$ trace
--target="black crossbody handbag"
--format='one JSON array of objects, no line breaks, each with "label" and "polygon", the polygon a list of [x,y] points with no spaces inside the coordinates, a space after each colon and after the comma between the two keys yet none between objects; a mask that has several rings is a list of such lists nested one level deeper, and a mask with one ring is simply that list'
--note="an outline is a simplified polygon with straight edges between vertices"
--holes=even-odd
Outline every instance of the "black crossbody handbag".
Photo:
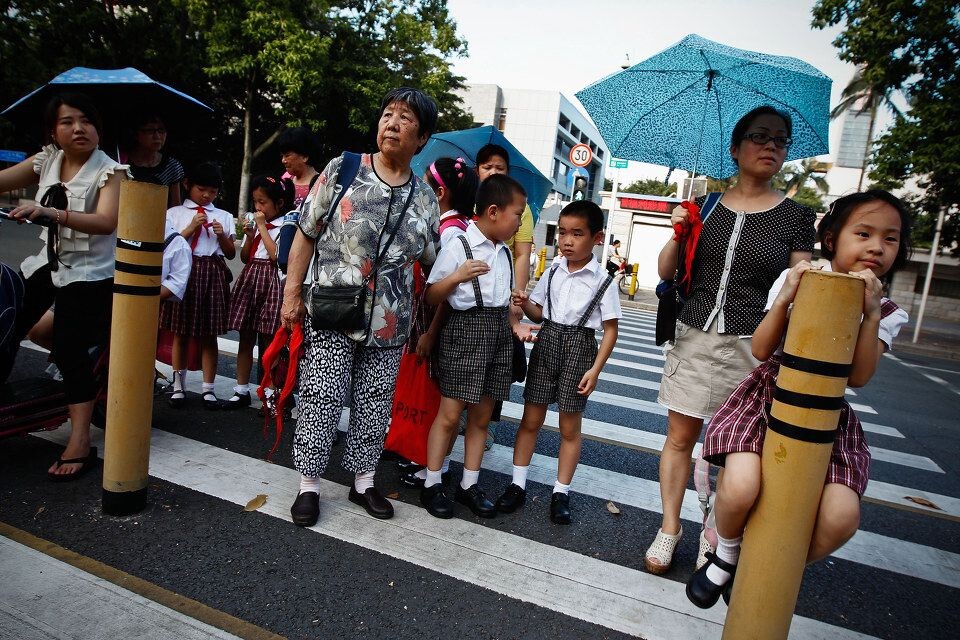
[{"label": "black crossbody handbag", "polygon": [[[350,331],[364,329],[370,325],[365,311],[370,281],[374,281],[374,294],[378,269],[406,215],[416,189],[416,176],[411,176],[412,184],[406,200],[382,249],[379,242],[377,256],[369,272],[359,285],[341,286],[322,286],[318,285],[319,263],[316,255],[314,260],[313,283],[304,287],[309,287],[310,313],[313,328]],[[384,232],[389,222],[389,205],[387,218],[384,224]],[[332,211],[327,217],[328,224]]]}]

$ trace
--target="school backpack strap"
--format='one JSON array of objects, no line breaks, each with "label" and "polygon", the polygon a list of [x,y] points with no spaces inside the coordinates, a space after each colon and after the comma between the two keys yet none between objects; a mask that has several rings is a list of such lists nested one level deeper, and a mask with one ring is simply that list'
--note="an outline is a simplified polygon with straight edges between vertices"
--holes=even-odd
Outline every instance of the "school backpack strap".
[{"label": "school backpack strap", "polygon": [[346,191],[353,182],[358,174],[362,156],[354,152],[344,151],[342,155],[342,161],[339,170],[336,184],[338,188],[327,214],[324,224],[323,229],[326,229]]},{"label": "school backpack strap", "polygon": [[164,252],[173,241],[180,233],[173,230],[165,239],[163,245]]}]

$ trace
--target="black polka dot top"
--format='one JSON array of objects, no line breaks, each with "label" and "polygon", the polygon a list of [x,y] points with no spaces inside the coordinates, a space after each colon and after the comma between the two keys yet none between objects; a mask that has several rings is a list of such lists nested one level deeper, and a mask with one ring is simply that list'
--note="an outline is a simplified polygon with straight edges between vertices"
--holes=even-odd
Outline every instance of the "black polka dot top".
[{"label": "black polka dot top", "polygon": [[[781,272],[789,266],[790,254],[795,251],[812,251],[815,239],[815,214],[813,210],[786,197],[779,204],[765,211],[744,213],[730,210],[720,201],[707,219],[700,236],[693,265],[690,294],[678,319],[686,324],[706,331],[716,319],[719,334],[752,335],[764,316],[764,308],[770,288]],[[701,207],[705,198],[701,197],[695,201]]]}]

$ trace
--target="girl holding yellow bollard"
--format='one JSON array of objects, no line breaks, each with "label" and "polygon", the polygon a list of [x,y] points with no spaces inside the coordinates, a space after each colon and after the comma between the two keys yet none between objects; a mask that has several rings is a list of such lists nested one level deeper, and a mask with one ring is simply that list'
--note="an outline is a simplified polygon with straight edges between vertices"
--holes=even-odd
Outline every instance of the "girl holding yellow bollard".
[{"label": "girl holding yellow bollard", "polygon": [[[716,553],[707,553],[708,562],[694,573],[687,585],[687,596],[697,607],[711,608],[722,594],[728,602],[746,520],[758,497],[761,483],[761,453],[783,348],[790,309],[804,271],[815,268],[805,260],[782,273],[769,292],[765,316],[753,336],[752,355],[764,362],[744,379],[712,418],[705,437],[703,458],[726,468],[718,489],[715,509],[718,538]],[[831,260],[830,270],[860,276],[865,282],[862,320],[847,384],[852,387],[863,387],[873,375],[880,359],[908,318],[906,313],[882,295],[881,278],[905,263],[909,251],[910,213],[899,199],[883,190],[873,190],[839,198],[817,228],[823,255]],[[870,455],[859,420],[844,400],[807,559],[808,563],[822,559],[843,545],[858,529],[860,513],[859,501],[865,490],[869,475]]]}]

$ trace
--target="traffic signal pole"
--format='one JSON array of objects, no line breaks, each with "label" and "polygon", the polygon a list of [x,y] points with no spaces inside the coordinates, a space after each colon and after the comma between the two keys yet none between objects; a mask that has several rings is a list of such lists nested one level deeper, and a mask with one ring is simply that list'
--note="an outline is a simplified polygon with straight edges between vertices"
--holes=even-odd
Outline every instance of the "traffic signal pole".
[{"label": "traffic signal pole", "polygon": [[787,638],[800,587],[837,428],[849,372],[860,327],[865,282],[851,275],[811,270],[803,274],[791,313],[784,349],[783,363],[779,372],[761,457],[761,485],[759,498],[747,522],[723,634],[724,640],[774,640]]},{"label": "traffic signal pole", "polygon": [[612,189],[611,194],[611,203],[604,228],[604,243],[603,250],[600,262],[601,267],[605,268],[608,260],[610,241],[610,227],[613,215],[617,205],[617,194],[619,186],[619,170],[615,169],[613,173]]},{"label": "traffic signal pole", "polygon": [[109,361],[108,394],[102,491],[102,511],[110,515],[125,515],[141,511],[146,505],[153,398],[154,375],[165,216],[168,192],[167,187],[129,180],[121,182]]}]

